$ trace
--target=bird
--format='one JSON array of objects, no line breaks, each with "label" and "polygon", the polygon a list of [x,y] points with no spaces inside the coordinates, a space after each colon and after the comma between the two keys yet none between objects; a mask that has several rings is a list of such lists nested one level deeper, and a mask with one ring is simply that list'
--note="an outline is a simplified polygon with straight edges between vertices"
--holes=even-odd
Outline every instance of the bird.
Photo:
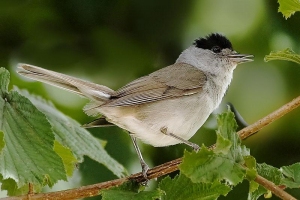
[{"label": "bird", "polygon": [[219,33],[212,33],[206,36],[198,38],[186,49],[180,54],[175,63],[134,80],[117,90],[114,90],[106,86],[97,84],[67,75],[38,67],[33,65],[20,63],[17,68],[17,72],[26,77],[52,85],[72,92],[87,98],[91,101],[82,109],[87,115],[95,117],[101,116],[91,122],[82,126],[86,128],[111,126],[115,125],[123,129],[128,131],[139,158],[142,169],[142,173],[146,180],[149,167],[144,160],[137,144],[137,139],[144,143],[149,144],[155,147],[163,147],[183,143],[191,147],[197,152],[199,149],[199,145],[188,141],[206,121],[209,116],[220,104],[230,84],[233,77],[233,72],[237,65],[243,63],[253,61],[253,55],[249,54],[241,54],[234,50],[230,41],[223,35]]}]

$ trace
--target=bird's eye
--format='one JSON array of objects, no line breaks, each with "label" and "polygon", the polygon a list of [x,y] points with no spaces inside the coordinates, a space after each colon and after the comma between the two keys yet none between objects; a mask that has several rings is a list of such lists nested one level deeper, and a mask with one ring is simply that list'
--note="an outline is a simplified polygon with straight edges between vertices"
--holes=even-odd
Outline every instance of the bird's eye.
[{"label": "bird's eye", "polygon": [[211,50],[215,53],[220,53],[221,52],[221,48],[218,46],[214,46],[214,48],[213,46]]}]

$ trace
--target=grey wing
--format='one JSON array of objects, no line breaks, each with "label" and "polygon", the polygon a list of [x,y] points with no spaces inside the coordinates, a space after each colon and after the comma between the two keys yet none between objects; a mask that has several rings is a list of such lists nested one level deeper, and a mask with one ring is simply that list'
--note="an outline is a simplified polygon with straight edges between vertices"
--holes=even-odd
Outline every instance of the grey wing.
[{"label": "grey wing", "polygon": [[116,93],[112,95],[110,100],[104,106],[129,106],[142,104],[151,102],[183,96],[192,95],[202,91],[202,87],[206,81],[206,75],[201,71],[195,67],[184,63],[177,63],[164,68],[163,68],[147,76],[142,77],[130,83],[116,91]]}]

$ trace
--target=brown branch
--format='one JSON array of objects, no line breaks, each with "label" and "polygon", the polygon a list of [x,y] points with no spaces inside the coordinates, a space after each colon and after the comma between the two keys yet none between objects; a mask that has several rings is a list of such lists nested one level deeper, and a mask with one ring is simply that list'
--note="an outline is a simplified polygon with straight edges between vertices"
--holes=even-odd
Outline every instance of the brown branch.
[{"label": "brown branch", "polygon": [[[127,181],[133,179],[138,182],[144,182],[145,180],[142,173],[137,173],[125,178],[118,179],[114,180],[87,186],[83,186],[79,188],[55,192],[45,193],[41,193],[33,195],[29,195],[31,200],[38,199],[49,199],[47,200],[56,199],[75,199],[94,196],[99,195],[100,191],[114,186],[118,186]],[[255,133],[259,130],[291,111],[300,105],[300,96],[293,100],[272,113],[253,124],[245,128],[238,132],[241,138],[241,139],[245,139]],[[179,158],[155,167],[149,170],[147,174],[149,179],[154,179],[178,170],[178,165],[182,162],[182,158]],[[258,175],[255,180],[258,183],[264,187],[269,190],[277,196],[285,200],[295,200],[295,198],[288,194],[281,188],[277,186],[273,183]],[[28,195],[23,196],[2,198],[1,200],[28,200]]]},{"label": "brown branch", "polygon": [[257,176],[254,181],[256,182],[267,189],[268,190],[269,190],[274,194],[280,198],[284,200],[298,200],[283,190],[278,186],[276,185],[272,182],[268,180],[261,176],[257,175]]},{"label": "brown branch", "polygon": [[245,139],[247,138],[269,124],[285,115],[286,114],[290,112],[299,106],[300,106],[300,96],[297,97],[290,102],[284,105],[275,111],[271,113],[265,117],[259,120],[253,124],[248,126],[245,128],[239,131],[238,133],[241,139]]},{"label": "brown branch", "polygon": [[[66,190],[54,192],[44,193],[35,194],[30,196],[30,200],[39,200],[43,199],[52,200],[61,199],[59,200],[68,199],[75,199],[95,196],[99,195],[101,190],[107,189],[114,186],[118,186],[129,180],[134,180],[138,182],[144,182],[145,179],[141,172],[140,173],[134,174],[128,177],[105,182],[81,187],[73,189]],[[181,163],[182,159],[180,158],[163,164],[153,168],[149,170],[147,174],[149,179],[153,179],[178,170],[178,165]],[[17,196],[13,197],[1,198],[1,200],[29,200],[28,195],[24,195],[22,196]]]}]

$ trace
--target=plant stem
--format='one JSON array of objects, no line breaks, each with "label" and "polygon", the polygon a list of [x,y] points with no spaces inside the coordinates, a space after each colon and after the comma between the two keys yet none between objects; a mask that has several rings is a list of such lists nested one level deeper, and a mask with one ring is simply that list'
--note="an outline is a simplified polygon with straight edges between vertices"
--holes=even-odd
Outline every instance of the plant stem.
[{"label": "plant stem", "polygon": [[290,102],[284,105],[275,111],[273,112],[261,119],[251,125],[248,126],[238,132],[239,135],[242,140],[248,138],[248,137],[262,129],[264,127],[288,113],[300,106],[300,96],[297,97]]},{"label": "plant stem", "polygon": [[261,176],[257,175],[257,176],[254,181],[261,185],[262,186],[269,190],[274,194],[280,198],[284,200],[298,200],[292,196],[283,190],[283,189],[276,185],[272,182],[268,180]]}]

